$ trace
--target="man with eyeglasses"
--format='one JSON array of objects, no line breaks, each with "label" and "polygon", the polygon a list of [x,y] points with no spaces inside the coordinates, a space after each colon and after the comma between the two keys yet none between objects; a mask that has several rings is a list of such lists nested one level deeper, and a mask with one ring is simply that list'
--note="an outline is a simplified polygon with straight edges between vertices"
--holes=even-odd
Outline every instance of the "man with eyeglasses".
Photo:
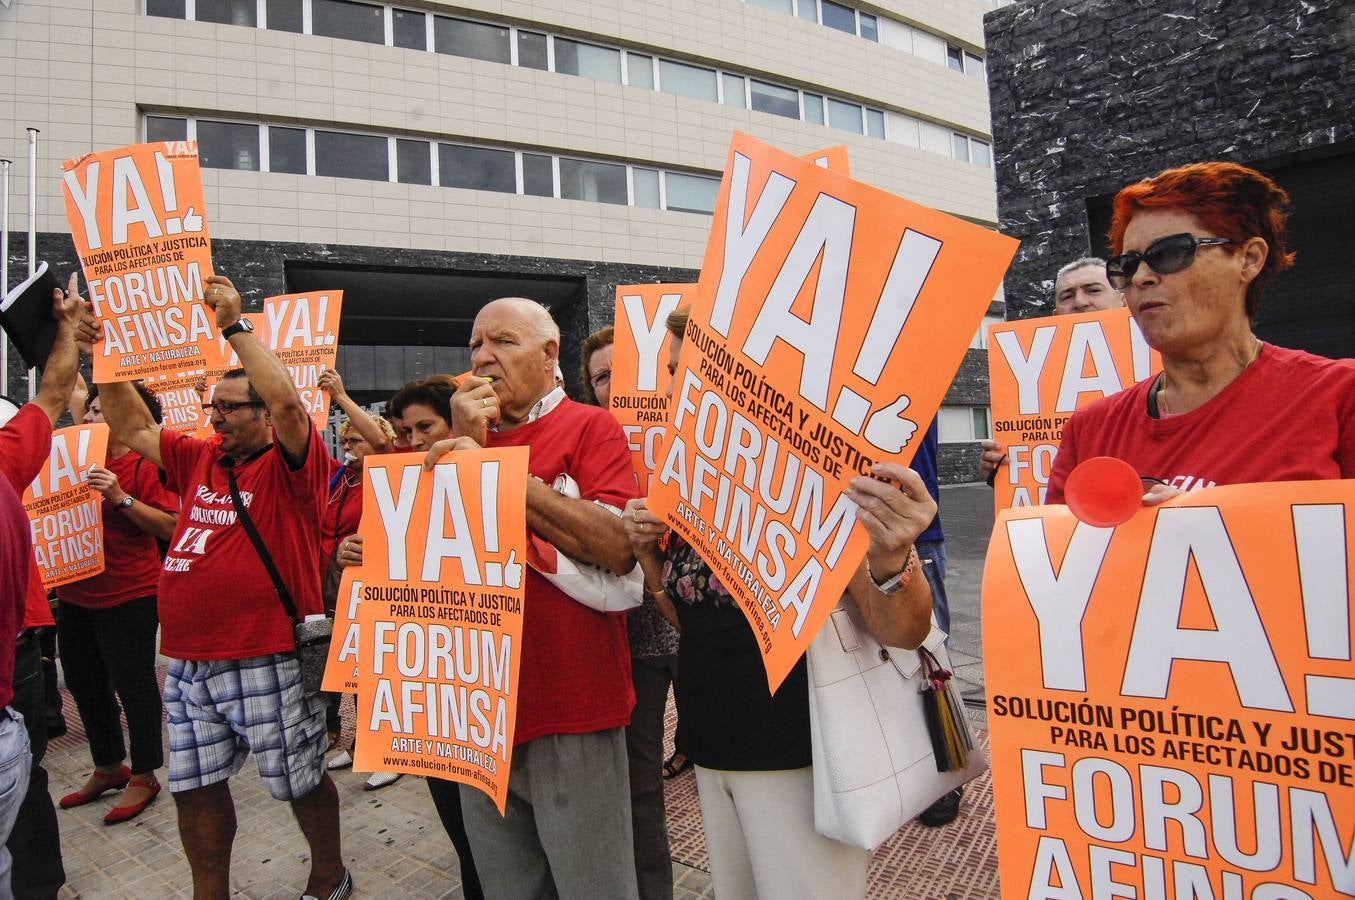
[{"label": "man with eyeglasses", "polygon": [[[1064,315],[1120,308],[1124,305],[1123,293],[1112,287],[1108,279],[1106,260],[1089,256],[1076,259],[1059,269],[1055,279],[1053,316]],[[984,439],[977,470],[979,478],[991,485],[997,468],[1006,457],[1005,449],[995,441]]]},{"label": "man with eyeglasses", "polygon": [[[228,782],[251,751],[271,796],[289,802],[309,846],[312,870],[303,896],[341,900],[352,893],[352,880],[341,859],[337,789],[323,768],[326,739],[324,699],[304,691],[294,638],[294,619],[323,613],[317,556],[330,467],[328,452],[282,362],[253,336],[251,323],[240,315],[241,297],[228,279],[213,275],[204,284],[204,302],[214,310],[216,325],[243,365],[225,374],[205,408],[218,441],[202,441],[156,424],[127,381],[99,385],[105,420],[119,440],[165,469],[184,501],[164,564],[158,591],[163,653],[171,659],[164,690],[170,741],[169,781],[196,898],[227,898],[236,817]],[[89,340],[99,340],[100,326],[87,316],[82,328]]]}]

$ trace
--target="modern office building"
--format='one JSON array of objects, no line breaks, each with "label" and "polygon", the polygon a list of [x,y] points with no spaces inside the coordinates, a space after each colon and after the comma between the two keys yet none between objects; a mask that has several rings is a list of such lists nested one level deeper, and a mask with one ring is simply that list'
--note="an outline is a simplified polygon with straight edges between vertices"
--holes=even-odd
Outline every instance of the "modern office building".
[{"label": "modern office building", "polygon": [[[188,138],[199,142],[216,269],[238,280],[251,304],[277,292],[339,287],[346,291],[340,363],[355,396],[375,401],[412,376],[465,369],[469,322],[483,301],[512,292],[551,303],[563,327],[566,370],[578,365],[573,349],[587,332],[610,321],[617,283],[694,280],[703,255],[715,193],[732,131],[741,129],[794,154],[845,143],[856,178],[988,227],[997,224],[982,20],[989,0],[890,0],[853,5],[827,0],[595,0],[584,4],[545,0],[381,3],[338,0],[10,0],[0,11],[0,157],[11,158],[11,284],[26,263],[23,206],[27,127],[40,128],[37,207],[38,254],[63,270],[74,264],[57,176],[61,161],[95,150],[148,140]],[[956,446],[987,434],[986,366],[978,349],[971,353],[942,414],[943,442]]]}]

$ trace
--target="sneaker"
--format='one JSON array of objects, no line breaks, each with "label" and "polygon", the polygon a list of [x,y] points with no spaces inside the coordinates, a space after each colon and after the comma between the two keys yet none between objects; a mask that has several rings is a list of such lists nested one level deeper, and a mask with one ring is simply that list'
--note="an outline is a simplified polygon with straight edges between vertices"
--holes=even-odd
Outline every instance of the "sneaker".
[{"label": "sneaker", "polygon": [[343,750],[328,760],[326,764],[326,769],[332,771],[339,770],[353,766],[353,758],[350,751]]},{"label": "sneaker", "polygon": [[928,827],[936,827],[948,824],[954,821],[958,815],[963,789],[957,788],[944,795],[925,810],[917,817],[917,821],[921,824]]},{"label": "sneaker", "polygon": [[402,773],[390,772],[373,772],[364,783],[363,789],[367,791],[378,790],[393,784],[402,777]]}]

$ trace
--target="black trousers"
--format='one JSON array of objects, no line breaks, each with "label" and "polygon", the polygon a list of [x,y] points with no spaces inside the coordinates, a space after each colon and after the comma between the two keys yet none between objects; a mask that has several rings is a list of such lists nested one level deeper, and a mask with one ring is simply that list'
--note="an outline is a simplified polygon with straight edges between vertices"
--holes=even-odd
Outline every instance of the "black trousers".
[{"label": "black trousers", "polygon": [[16,900],[51,900],[65,882],[56,814],[48,789],[48,776],[41,764],[47,745],[44,675],[39,643],[29,631],[21,636],[16,647],[13,708],[24,716],[32,752],[32,764],[28,789],[7,843],[13,858],[11,889]]},{"label": "black trousers", "polygon": [[128,758],[119,717],[119,699],[127,719],[131,769],[134,774],[148,774],[163,765],[161,697],[155,671],[156,638],[158,619],[156,596],[144,596],[110,608],[92,609],[63,602],[59,603],[58,628],[61,661],[67,685],[76,704],[88,738],[92,760],[96,766],[112,766]]},{"label": "black trousers", "polygon": [[459,788],[457,782],[428,777],[427,784],[441,822],[459,857],[463,894],[466,900],[484,900],[485,896],[478,876],[463,819]]}]

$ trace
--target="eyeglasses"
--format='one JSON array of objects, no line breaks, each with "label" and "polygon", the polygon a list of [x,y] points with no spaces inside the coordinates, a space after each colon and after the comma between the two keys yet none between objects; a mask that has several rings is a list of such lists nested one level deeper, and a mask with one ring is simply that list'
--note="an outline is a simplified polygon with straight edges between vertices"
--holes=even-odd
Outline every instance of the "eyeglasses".
[{"label": "eyeglasses", "polygon": [[590,376],[590,382],[595,388],[603,385],[609,383],[611,374],[610,370],[604,370]]},{"label": "eyeglasses", "polygon": [[1142,254],[1132,251],[1110,259],[1106,264],[1107,279],[1113,288],[1122,291],[1128,288],[1140,264],[1146,262],[1152,271],[1160,275],[1174,274],[1193,265],[1198,247],[1230,244],[1235,242],[1231,239],[1215,237],[1198,238],[1188,233],[1182,233],[1159,238],[1151,243]]},{"label": "eyeglasses", "polygon": [[251,407],[257,408],[265,405],[264,401],[260,401],[251,400],[242,402],[221,401],[217,401],[201,404],[202,410],[208,414],[214,410],[224,417],[242,408]]}]

